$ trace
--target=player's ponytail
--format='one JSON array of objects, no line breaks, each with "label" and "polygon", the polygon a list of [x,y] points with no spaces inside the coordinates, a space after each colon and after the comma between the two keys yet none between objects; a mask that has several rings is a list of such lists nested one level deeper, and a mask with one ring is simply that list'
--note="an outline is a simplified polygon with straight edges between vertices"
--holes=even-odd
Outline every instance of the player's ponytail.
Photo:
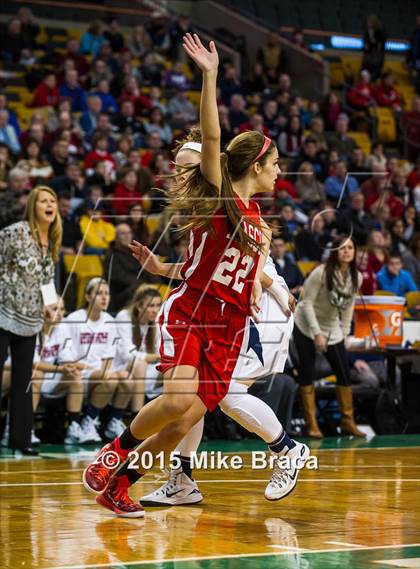
[{"label": "player's ponytail", "polygon": [[259,227],[256,221],[245,216],[237,204],[234,191],[231,180],[230,165],[230,157],[229,150],[221,154],[221,168],[222,174],[221,199],[229,219],[235,241],[239,242],[241,250],[249,254],[254,255],[256,251],[260,250],[261,246],[257,241],[248,235],[244,230],[241,222],[245,220],[251,225],[255,227]]},{"label": "player's ponytail", "polygon": [[250,168],[254,163],[258,162],[263,166],[274,147],[274,142],[256,131],[249,131],[237,135],[229,144],[225,152],[221,154],[221,161],[222,183],[220,193],[217,187],[210,183],[203,177],[199,164],[182,166],[176,165],[177,173],[173,176],[174,182],[168,192],[169,207],[191,216],[189,221],[182,228],[186,231],[199,228],[211,231],[211,216],[223,205],[229,218],[236,239],[242,250],[252,254],[256,250],[261,249],[261,245],[246,233],[241,221],[245,220],[251,225],[259,227],[255,220],[250,219],[244,216],[236,201],[232,183],[241,179],[246,176]]},{"label": "player's ponytail", "polygon": [[246,176],[251,166],[257,162],[264,166],[269,154],[274,148],[274,142],[257,131],[249,131],[236,135],[228,145],[225,152],[221,154],[222,178],[221,196],[223,200],[227,213],[233,228],[236,228],[236,240],[240,243],[241,247],[245,251],[250,252],[261,249],[261,245],[246,233],[241,223],[242,220],[255,227],[261,227],[253,220],[244,216],[237,204],[233,187],[232,182],[238,181]]}]

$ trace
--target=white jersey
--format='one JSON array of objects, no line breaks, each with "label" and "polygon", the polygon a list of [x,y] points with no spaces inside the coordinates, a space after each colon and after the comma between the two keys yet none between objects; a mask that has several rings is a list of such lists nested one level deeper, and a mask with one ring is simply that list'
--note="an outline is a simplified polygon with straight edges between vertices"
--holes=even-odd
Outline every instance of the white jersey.
[{"label": "white jersey", "polygon": [[40,334],[37,335],[36,346],[34,356],[34,363],[41,361],[52,364],[56,364],[60,359],[60,355],[64,350],[71,351],[71,338],[68,332],[68,327],[62,321],[53,327],[49,335],[43,335],[41,347],[41,341]]},{"label": "white jersey", "polygon": [[114,318],[106,312],[102,312],[100,317],[97,321],[89,320],[86,309],[80,309],[68,315],[63,321],[63,327],[71,342],[60,354],[60,361],[79,361],[89,364],[92,369],[99,369],[102,365],[102,360],[107,359],[114,359],[116,355],[118,337],[116,323]]},{"label": "white jersey", "polygon": [[[140,346],[138,350],[133,342],[133,332],[134,326],[131,321],[131,317],[129,311],[125,309],[117,314],[115,318],[116,326],[119,339],[115,363],[115,367],[126,366],[135,356],[144,360],[147,354],[146,337],[149,329],[149,325],[140,325]],[[154,353],[159,353],[160,337],[159,327],[156,325]]]},{"label": "white jersey", "polygon": [[[259,316],[260,322],[256,324],[249,316],[239,357],[231,379],[241,380],[254,379],[276,373],[283,372],[288,354],[290,338],[293,330],[294,322],[293,314],[289,318],[285,315],[276,301],[269,292],[263,291]],[[272,258],[268,256],[263,270],[268,276],[282,285],[288,292],[288,288],[283,278],[277,274]]]},{"label": "white jersey", "polygon": [[[145,359],[147,354],[146,338],[149,328],[148,324],[140,326],[140,346],[138,350],[133,342],[133,326],[129,311],[124,309],[117,314],[115,318],[119,340],[117,347],[117,352],[114,364],[114,370],[125,370],[132,362],[134,358]],[[161,388],[157,386],[160,374],[156,369],[156,364],[150,362],[147,367],[145,382],[145,392],[148,397],[153,398],[161,393]],[[156,326],[154,353],[158,354],[160,345],[160,334],[159,325]]]}]

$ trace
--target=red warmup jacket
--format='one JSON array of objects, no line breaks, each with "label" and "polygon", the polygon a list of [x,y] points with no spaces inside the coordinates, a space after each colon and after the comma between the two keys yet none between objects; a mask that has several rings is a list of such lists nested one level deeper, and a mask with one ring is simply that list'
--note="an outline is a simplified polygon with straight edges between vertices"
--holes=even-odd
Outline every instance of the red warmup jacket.
[{"label": "red warmup jacket", "polygon": [[363,295],[373,295],[377,288],[377,282],[376,275],[371,266],[369,264],[368,267],[364,270],[359,269],[362,275],[363,279],[362,284],[360,289]]},{"label": "red warmup jacket", "polygon": [[121,183],[116,186],[114,194],[114,198],[112,204],[113,209],[117,215],[127,215],[130,205],[134,203],[141,204],[143,199],[140,193],[136,190],[132,190],[125,186],[125,185]]},{"label": "red warmup jacket", "polygon": [[362,83],[362,82],[355,85],[349,90],[347,98],[350,105],[356,107],[367,107],[371,103],[373,96],[373,88],[371,84]]},{"label": "red warmup jacket", "polygon": [[397,107],[401,107],[401,97],[399,93],[393,88],[386,87],[383,83],[380,83],[376,89],[375,94],[375,98],[379,106],[394,108]]},{"label": "red warmup jacket", "polygon": [[141,95],[137,96],[133,94],[126,91],[122,91],[119,100],[120,104],[127,100],[132,102],[135,108],[135,112],[136,116],[141,115],[145,110],[149,110],[153,107],[153,103],[147,96]]},{"label": "red warmup jacket", "polygon": [[40,83],[36,88],[32,105],[33,107],[37,107],[50,106],[55,107],[58,103],[60,96],[58,87],[51,89],[44,83]]},{"label": "red warmup jacket", "polygon": [[418,169],[414,169],[409,175],[407,179],[407,185],[410,189],[414,189],[419,183],[420,185],[420,170]]},{"label": "red warmup jacket", "polygon": [[[362,192],[365,197],[365,211],[370,211],[372,206],[379,198],[379,192],[376,184],[374,180],[370,179],[363,183],[361,187]],[[405,208],[403,202],[398,198],[391,193],[390,194],[386,201],[387,204],[390,208],[391,217],[396,218],[401,217],[403,213]]]},{"label": "red warmup jacket", "polygon": [[376,275],[386,263],[388,259],[387,256],[382,263],[373,253],[369,253],[368,260],[368,271],[370,271],[374,274]]},{"label": "red warmup jacket", "polygon": [[298,195],[295,187],[291,181],[283,179],[280,179],[276,181],[274,191],[274,199],[277,200],[279,192],[286,189],[287,193],[294,199],[298,199]]},{"label": "red warmup jacket", "polygon": [[93,150],[86,155],[84,163],[84,168],[87,169],[94,168],[95,163],[99,161],[107,161],[113,163],[113,168],[116,169],[116,165],[114,157],[109,153],[98,153],[97,151]]},{"label": "red warmup jacket", "polygon": [[[239,127],[239,131],[240,133],[249,131],[253,130],[252,127],[251,123],[249,122],[250,121],[242,123]],[[267,127],[263,126],[263,134],[268,137],[269,135],[269,131]]]}]

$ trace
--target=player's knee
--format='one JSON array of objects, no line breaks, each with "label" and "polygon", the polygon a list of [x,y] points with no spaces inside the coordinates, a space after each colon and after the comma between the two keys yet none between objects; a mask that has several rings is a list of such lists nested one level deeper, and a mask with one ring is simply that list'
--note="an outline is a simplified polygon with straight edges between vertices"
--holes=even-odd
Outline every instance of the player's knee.
[{"label": "player's knee", "polygon": [[118,377],[119,380],[122,381],[128,380],[130,376],[130,372],[127,370],[120,370],[122,371],[114,372],[116,377]]},{"label": "player's knee", "polygon": [[67,381],[71,383],[82,383],[83,381],[83,376],[81,370],[75,369],[74,371],[67,373],[63,374],[63,378]]},{"label": "player's knee", "polygon": [[132,371],[132,375],[136,378],[143,378],[146,376],[147,370],[147,362],[143,360],[136,360],[133,366]]},{"label": "player's knee", "polygon": [[133,379],[129,378],[124,378],[126,379],[119,379],[118,384],[118,390],[120,391],[128,394],[133,392],[134,390],[134,386],[135,384]]},{"label": "player's knee", "polygon": [[111,373],[110,376],[106,375],[101,383],[101,385],[104,389],[110,393],[113,393],[117,388],[119,381],[115,376],[111,376]]},{"label": "player's knee", "polygon": [[178,397],[166,394],[167,395],[162,396],[162,402],[163,410],[167,417],[174,421],[180,417],[188,410],[191,405],[189,398],[184,396],[182,397],[178,396]]},{"label": "player's knee", "polygon": [[192,422],[181,419],[177,421],[176,421],[171,425],[173,438],[176,442],[178,442],[183,439],[188,432],[189,432],[192,427],[191,423]]}]

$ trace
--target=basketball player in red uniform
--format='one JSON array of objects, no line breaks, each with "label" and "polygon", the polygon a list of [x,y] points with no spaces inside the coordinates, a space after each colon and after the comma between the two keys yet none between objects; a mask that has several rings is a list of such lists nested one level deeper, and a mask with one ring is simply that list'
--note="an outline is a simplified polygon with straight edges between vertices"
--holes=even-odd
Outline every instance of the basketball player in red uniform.
[{"label": "basketball player in red uniform", "polygon": [[191,212],[191,220],[185,228],[191,230],[188,258],[181,271],[184,282],[172,292],[163,305],[159,321],[162,336],[160,369],[164,378],[164,391],[162,395],[144,406],[124,433],[101,450],[96,460],[85,469],[83,477],[85,487],[113,504],[117,514],[119,509],[138,518],[143,514],[141,506],[131,501],[126,490],[138,473],[124,466],[116,476],[103,458],[111,453],[117,458],[115,467],[125,461],[132,450],[140,446],[139,451],[149,450],[155,453],[161,450],[172,450],[185,434],[182,424],[194,425],[208,410],[213,410],[228,391],[230,381],[240,350],[247,314],[257,319],[261,294],[260,276],[268,249],[270,234],[259,213],[259,208],[251,199],[255,194],[272,190],[279,171],[277,149],[271,140],[257,132],[245,132],[234,138],[227,147],[226,153],[220,154],[220,133],[216,97],[216,84],[218,57],[214,42],[210,42],[208,51],[196,36],[184,36],[184,48],[201,69],[203,78],[200,113],[202,148],[200,164],[185,167],[183,179],[176,182],[170,196],[173,208]]}]

